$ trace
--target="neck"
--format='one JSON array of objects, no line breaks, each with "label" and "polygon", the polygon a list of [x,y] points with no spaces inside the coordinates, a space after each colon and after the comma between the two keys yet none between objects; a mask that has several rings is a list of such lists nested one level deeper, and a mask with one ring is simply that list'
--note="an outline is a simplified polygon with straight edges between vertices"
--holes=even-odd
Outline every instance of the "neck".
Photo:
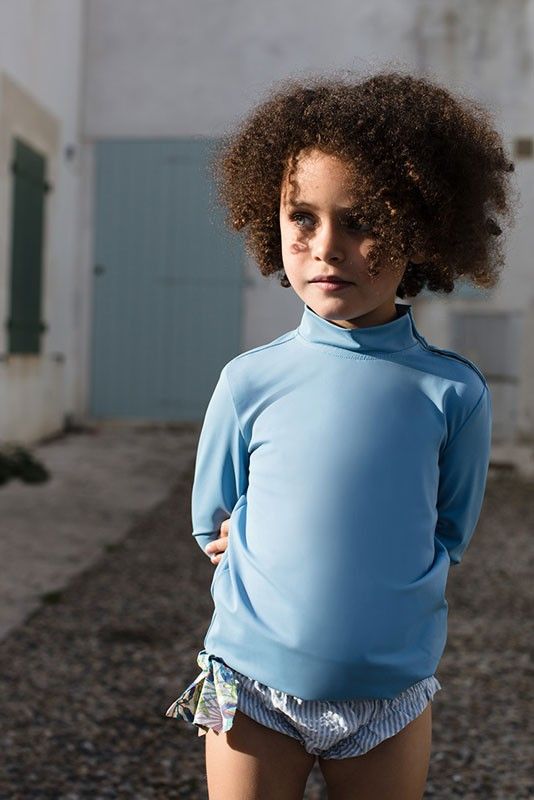
[{"label": "neck", "polygon": [[412,347],[418,343],[420,335],[416,329],[412,314],[412,306],[407,304],[395,303],[395,316],[386,322],[358,327],[347,327],[339,325],[316,314],[306,303],[298,330],[299,336],[309,344],[331,347],[361,353],[387,353],[400,351]]}]

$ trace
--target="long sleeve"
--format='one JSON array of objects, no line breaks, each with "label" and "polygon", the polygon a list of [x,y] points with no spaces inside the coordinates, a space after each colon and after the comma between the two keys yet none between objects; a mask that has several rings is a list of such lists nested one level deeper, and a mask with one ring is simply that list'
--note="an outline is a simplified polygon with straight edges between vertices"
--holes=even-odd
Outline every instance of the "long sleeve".
[{"label": "long sleeve", "polygon": [[450,555],[451,565],[459,564],[475,530],[481,511],[484,495],[491,449],[492,411],[491,393],[485,383],[481,396],[469,415],[442,451],[439,462],[440,472],[437,503],[438,515],[435,537],[446,547]]},{"label": "long sleeve", "polygon": [[208,543],[218,538],[222,522],[229,517],[239,497],[244,494],[248,485],[248,450],[240,428],[228,380],[227,367],[223,367],[206,410],[197,448],[191,507],[193,535],[203,552]]}]

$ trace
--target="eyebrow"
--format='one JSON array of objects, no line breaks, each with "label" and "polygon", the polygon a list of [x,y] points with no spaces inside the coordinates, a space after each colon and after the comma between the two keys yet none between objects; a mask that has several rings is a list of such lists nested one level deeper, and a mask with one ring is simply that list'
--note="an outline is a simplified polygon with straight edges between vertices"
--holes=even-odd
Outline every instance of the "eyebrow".
[{"label": "eyebrow", "polygon": [[[288,207],[295,208],[299,206],[305,206],[309,208],[317,210],[317,207],[312,204],[305,201],[292,201],[290,200],[287,204]],[[338,206],[336,210],[343,212],[349,212],[354,210],[354,205],[350,206]]]}]

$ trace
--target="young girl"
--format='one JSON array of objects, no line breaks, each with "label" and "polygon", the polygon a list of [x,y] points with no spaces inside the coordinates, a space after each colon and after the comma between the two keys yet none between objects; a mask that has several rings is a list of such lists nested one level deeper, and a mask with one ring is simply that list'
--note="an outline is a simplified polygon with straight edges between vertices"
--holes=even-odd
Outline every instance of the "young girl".
[{"label": "young girl", "polygon": [[[389,71],[356,81],[326,77],[282,82],[252,112],[217,155],[215,176],[233,228],[246,230],[248,246],[264,276],[276,273],[304,302],[299,327],[232,359],[223,367],[207,409],[199,441],[192,495],[193,536],[208,556],[220,549],[211,587],[215,609],[197,662],[203,671],[167,710],[167,716],[182,717],[205,735],[209,800],[301,800],[311,768],[318,757],[331,800],[419,800],[424,793],[431,747],[431,700],[441,686],[434,674],[446,643],[448,605],[444,595],[449,567],[460,563],[479,518],[491,453],[491,397],[486,379],[476,365],[461,355],[429,344],[416,328],[411,305],[395,300],[418,295],[422,289],[449,295],[460,276],[480,287],[494,287],[503,259],[496,216],[511,218],[509,173],[513,168],[486,111],[470,100],[456,97],[429,79]],[[230,535],[217,538],[226,519]]]}]

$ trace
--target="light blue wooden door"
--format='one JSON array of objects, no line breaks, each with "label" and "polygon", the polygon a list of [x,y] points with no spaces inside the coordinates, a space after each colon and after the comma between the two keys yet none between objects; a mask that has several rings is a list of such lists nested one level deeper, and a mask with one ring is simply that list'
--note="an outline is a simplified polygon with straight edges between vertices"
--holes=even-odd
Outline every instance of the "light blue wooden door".
[{"label": "light blue wooden door", "polygon": [[222,365],[239,352],[241,319],[241,295],[244,260],[243,238],[224,229],[222,209],[216,205],[215,190],[207,168],[216,140],[194,139],[137,140],[121,139],[101,141],[96,144],[94,272],[94,292],[91,358],[90,409],[93,416],[101,418],[129,418],[174,421],[201,420]]}]

